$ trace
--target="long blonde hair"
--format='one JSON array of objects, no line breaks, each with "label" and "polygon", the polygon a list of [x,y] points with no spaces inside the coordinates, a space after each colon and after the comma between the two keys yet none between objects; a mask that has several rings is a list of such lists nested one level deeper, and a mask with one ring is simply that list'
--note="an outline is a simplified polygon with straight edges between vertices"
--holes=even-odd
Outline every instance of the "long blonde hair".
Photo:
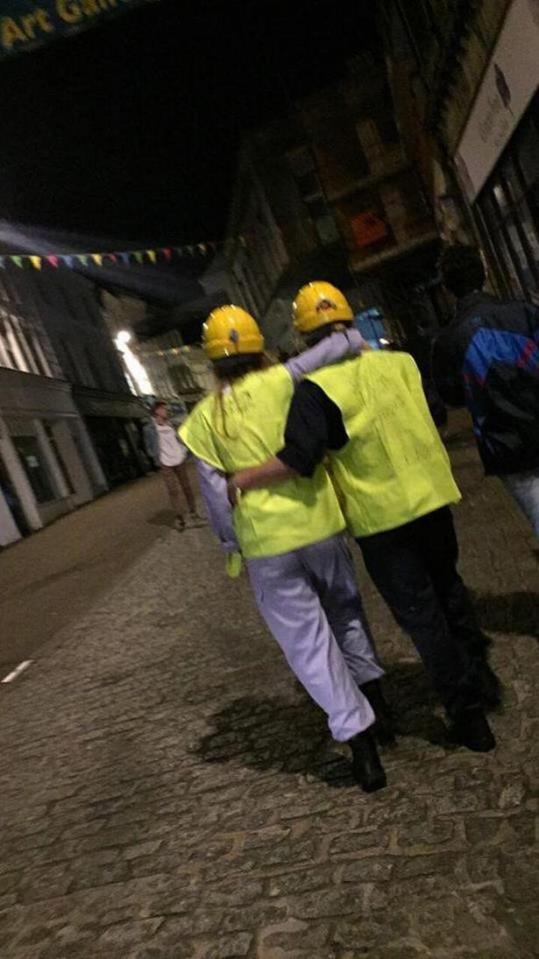
[{"label": "long blonde hair", "polygon": [[252,372],[258,372],[270,366],[272,362],[265,352],[260,354],[239,355],[220,359],[213,362],[213,371],[217,381],[217,386],[215,394],[214,419],[214,427],[218,435],[231,439],[237,438],[228,432],[226,413],[224,399],[226,393],[230,392],[235,400],[234,383],[242,379]]}]

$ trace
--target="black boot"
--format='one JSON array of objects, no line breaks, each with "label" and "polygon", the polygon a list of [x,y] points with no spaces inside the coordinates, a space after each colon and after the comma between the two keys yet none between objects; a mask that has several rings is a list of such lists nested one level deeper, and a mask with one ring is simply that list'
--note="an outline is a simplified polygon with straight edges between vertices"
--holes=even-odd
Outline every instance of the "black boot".
[{"label": "black boot", "polygon": [[499,679],[486,660],[481,666],[479,679],[480,687],[479,692],[481,704],[488,711],[494,710],[501,706],[503,695],[502,686]]},{"label": "black boot", "polygon": [[352,757],[354,777],[364,791],[368,793],[384,788],[387,784],[386,775],[377,752],[376,742],[370,728],[358,734],[348,742],[352,751]]},{"label": "black boot", "polygon": [[375,679],[363,684],[359,687],[361,691],[365,696],[370,704],[375,714],[376,721],[373,730],[374,735],[377,741],[381,745],[392,745],[396,742],[393,716],[390,708],[384,696],[380,679]]},{"label": "black boot", "polygon": [[453,742],[458,743],[475,752],[488,752],[495,748],[496,741],[483,710],[480,706],[472,706],[460,710],[455,716],[450,731],[450,737]]}]

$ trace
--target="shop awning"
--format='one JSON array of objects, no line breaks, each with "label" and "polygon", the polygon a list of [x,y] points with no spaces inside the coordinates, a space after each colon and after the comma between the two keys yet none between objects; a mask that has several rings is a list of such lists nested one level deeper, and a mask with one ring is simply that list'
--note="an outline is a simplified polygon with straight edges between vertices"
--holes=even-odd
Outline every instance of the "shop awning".
[{"label": "shop awning", "polygon": [[2,0],[0,15],[0,60],[34,49],[56,39],[74,34],[103,22],[108,18],[118,15],[144,3],[157,2],[159,0]]}]

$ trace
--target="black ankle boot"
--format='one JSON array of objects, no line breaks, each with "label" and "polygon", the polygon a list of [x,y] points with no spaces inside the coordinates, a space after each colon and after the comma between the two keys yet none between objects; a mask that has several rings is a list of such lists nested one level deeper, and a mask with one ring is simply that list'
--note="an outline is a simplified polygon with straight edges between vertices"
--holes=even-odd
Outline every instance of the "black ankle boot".
[{"label": "black ankle boot", "polygon": [[349,741],[349,745],[352,751],[352,758],[354,777],[364,791],[368,793],[384,788],[387,784],[386,775],[378,754],[374,736],[370,728],[358,734]]},{"label": "black ankle boot", "polygon": [[380,679],[376,679],[363,684],[359,688],[369,702],[375,714],[376,722],[372,730],[377,741],[381,745],[393,745],[396,741],[393,716],[390,708],[384,696]]},{"label": "black ankle boot", "polygon": [[480,706],[473,706],[460,710],[454,719],[450,731],[450,738],[453,742],[458,743],[475,752],[487,752],[493,750],[496,745],[496,741],[483,710]]},{"label": "black ankle boot", "polygon": [[484,662],[481,667],[479,680],[480,686],[480,699],[484,709],[488,711],[497,709],[502,704],[503,694],[501,682],[488,663]]}]

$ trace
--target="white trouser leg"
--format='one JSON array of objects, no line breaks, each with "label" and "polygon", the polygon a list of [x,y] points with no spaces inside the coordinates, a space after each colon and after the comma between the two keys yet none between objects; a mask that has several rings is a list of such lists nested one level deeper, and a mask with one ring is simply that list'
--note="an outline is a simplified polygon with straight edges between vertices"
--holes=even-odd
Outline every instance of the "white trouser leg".
[{"label": "white trouser leg", "polygon": [[311,696],[326,713],[332,736],[339,741],[347,741],[370,726],[374,721],[374,714],[367,700],[359,690],[352,676],[326,617],[319,597],[302,561],[303,549],[293,553],[248,561],[248,569],[258,607],[270,630],[279,644],[293,672]]},{"label": "white trouser leg", "polygon": [[310,575],[338,644],[351,673],[359,685],[381,677],[385,674],[378,660],[373,640],[358,589],[356,575],[351,554],[345,535],[341,534],[313,546],[307,547],[300,551],[301,560]]}]

